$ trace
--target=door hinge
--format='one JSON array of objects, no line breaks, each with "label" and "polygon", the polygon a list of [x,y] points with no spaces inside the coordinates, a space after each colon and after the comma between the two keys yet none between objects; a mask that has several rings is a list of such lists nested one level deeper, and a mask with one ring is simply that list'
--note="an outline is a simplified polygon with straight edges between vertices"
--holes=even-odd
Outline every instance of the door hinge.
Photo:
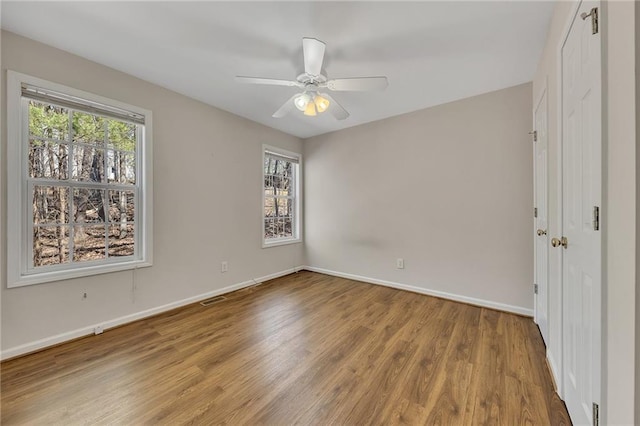
[{"label": "door hinge", "polygon": [[585,21],[587,17],[591,17],[592,19],[591,24],[592,22],[592,34],[596,35],[599,31],[598,12],[598,8],[595,7],[591,9],[590,13],[583,12],[580,16]]},{"label": "door hinge", "polygon": [[594,231],[598,231],[599,230],[600,220],[599,206],[594,206],[593,209],[593,227]]},{"label": "door hinge", "polygon": [[537,142],[537,131],[535,130],[528,133],[533,136],[533,141],[536,142]]},{"label": "door hinge", "polygon": [[537,207],[534,207],[534,218],[537,218],[538,216],[538,211]]},{"label": "door hinge", "polygon": [[593,421],[593,426],[599,426],[599,406],[597,403],[593,403],[592,407]]},{"label": "door hinge", "polygon": [[538,284],[533,283],[535,284],[533,284],[534,290],[534,294],[536,294],[537,296],[538,292]]}]

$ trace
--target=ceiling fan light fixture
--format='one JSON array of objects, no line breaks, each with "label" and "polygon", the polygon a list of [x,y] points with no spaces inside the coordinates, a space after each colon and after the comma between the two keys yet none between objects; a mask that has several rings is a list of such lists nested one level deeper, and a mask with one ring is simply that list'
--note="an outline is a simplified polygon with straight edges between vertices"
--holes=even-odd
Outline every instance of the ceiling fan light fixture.
[{"label": "ceiling fan light fixture", "polygon": [[319,114],[325,111],[326,111],[330,104],[330,101],[319,94],[317,94],[314,99],[314,103]]},{"label": "ceiling fan light fixture", "polygon": [[260,77],[236,76],[236,81],[242,83],[296,87],[302,90],[302,93],[295,93],[271,116],[275,118],[281,118],[292,112],[294,106],[306,116],[316,116],[327,111],[338,120],[344,120],[351,115],[334,99],[328,93],[322,94],[317,90],[342,91],[354,91],[359,92],[377,90],[384,90],[388,85],[387,77],[382,76],[360,77],[329,79],[322,73],[326,44],[318,39],[305,37],[302,44],[303,49],[304,72],[298,75],[295,80],[285,80]]},{"label": "ceiling fan light fixture", "polygon": [[305,92],[294,98],[294,103],[297,109],[304,112],[308,107],[309,103],[310,105],[311,97]]},{"label": "ceiling fan light fixture", "polygon": [[315,116],[317,115],[316,106],[314,102],[308,102],[308,103],[305,110],[304,111],[304,115],[309,116]]}]

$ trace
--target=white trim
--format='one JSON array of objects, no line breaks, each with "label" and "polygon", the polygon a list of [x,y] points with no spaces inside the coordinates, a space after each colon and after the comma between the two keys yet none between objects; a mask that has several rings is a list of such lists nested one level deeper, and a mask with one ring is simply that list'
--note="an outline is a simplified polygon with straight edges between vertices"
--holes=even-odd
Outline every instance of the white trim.
[{"label": "white trim", "polygon": [[[12,140],[21,140],[22,126],[20,118],[21,110],[20,106],[21,90],[19,74],[7,70],[7,76],[6,101],[8,106],[14,103],[13,107],[6,108],[7,114],[7,123],[14,123],[7,127],[7,182],[22,182],[20,162],[10,161],[8,159],[22,158],[21,143],[11,143]],[[20,280],[20,268],[11,265],[20,265],[24,246],[21,226],[10,226],[19,223],[22,209],[21,204],[10,200],[21,200],[20,185],[7,185],[7,261],[6,265],[7,275],[7,287]]]},{"label": "white trim", "polygon": [[153,266],[150,261],[136,260],[122,261],[110,263],[105,262],[100,264],[89,264],[91,265],[62,270],[41,272],[22,276],[18,282],[8,285],[8,288],[12,288],[36,284],[46,283],[88,276],[97,275],[141,268]]},{"label": "white trim", "polygon": [[[359,281],[446,299],[517,314],[532,317],[534,312],[530,309],[440,291],[426,289],[414,286],[345,273],[309,266],[299,266],[284,270],[257,278],[248,280],[208,292],[166,304],[113,319],[93,324],[7,349],[0,353],[0,360],[4,360],[33,352],[74,339],[94,334],[94,328],[100,326],[106,331],[112,328],[152,316],[215,296],[235,291],[303,270]],[[550,363],[554,368],[556,364],[550,356]]]},{"label": "white trim", "polygon": [[262,248],[266,248],[280,246],[288,245],[293,244],[302,243],[302,239],[300,238],[289,238],[285,239],[275,239],[269,242],[263,242]]},{"label": "white trim", "polygon": [[[9,250],[7,250],[7,288],[11,288],[111,272],[151,266],[153,257],[153,203],[152,112],[149,110],[14,71],[7,70],[7,121],[8,126],[7,157],[8,206],[7,211],[7,238]],[[138,142],[136,158],[136,185],[129,189],[135,191],[137,199],[135,214],[136,231],[135,238],[135,254],[120,260],[109,260],[86,263],[73,263],[35,270],[29,267],[29,248],[27,242],[30,238],[30,231],[24,222],[29,210],[27,172],[23,159],[27,148],[23,142],[24,132],[28,132],[27,120],[22,120],[24,112],[22,108],[22,83],[64,93],[75,97],[134,112],[145,117],[145,124],[142,130],[142,136]],[[65,186],[69,182],[60,182]],[[102,185],[106,190],[110,187]]]},{"label": "white trim", "polygon": [[138,242],[141,253],[141,257],[150,267],[153,262],[153,216],[153,208],[153,117],[152,111],[148,111],[148,115],[145,116],[144,137],[144,143],[139,147],[141,154],[137,156],[138,163],[143,160],[142,169],[143,180],[141,188],[142,194],[141,200],[138,200],[142,211],[139,217],[143,218],[140,230],[141,235]]},{"label": "white trim", "polygon": [[347,273],[309,266],[304,266],[302,269],[310,271],[363,282],[379,285],[412,292],[441,298],[502,311],[530,317],[534,317],[532,309],[485,300],[436,290],[427,289],[410,285]]},{"label": "white trim", "polygon": [[[547,241],[549,237],[549,167],[548,169],[549,158],[548,154],[549,150],[549,121],[548,78],[545,74],[544,83],[536,99],[533,109],[533,125],[537,140],[532,143],[533,159],[533,179],[534,183],[533,194],[534,205],[537,210],[537,217],[534,216],[533,221],[534,283],[540,287],[538,272],[537,246],[538,244],[537,225],[541,210],[537,203],[538,182],[537,175],[538,170],[537,149],[540,140],[537,136],[539,135],[539,129],[536,128],[536,119],[538,110],[544,99],[545,119],[546,157],[546,165],[545,169],[547,174],[545,178],[546,187],[545,192],[546,197],[545,204],[546,211],[544,212],[546,220]],[[545,337],[550,340],[549,313],[549,256],[547,252],[546,261],[546,283],[545,294],[547,299],[545,304],[546,308],[546,330],[540,329],[544,341]],[[539,293],[534,293],[534,322],[540,327],[538,315],[538,305]],[[546,340],[545,345],[550,344]]]},{"label": "white trim", "polygon": [[263,282],[294,273],[304,269],[301,267],[295,267],[253,279],[248,280],[219,289],[180,300],[113,319],[93,324],[17,346],[4,350],[0,354],[0,360],[4,360],[36,351],[74,339],[94,334],[94,328],[100,326],[106,331],[112,328],[162,313],[177,308],[204,300],[211,297],[231,292],[258,284],[262,284]]},{"label": "white trim", "polygon": [[554,383],[556,387],[556,392],[560,397],[560,379],[563,377],[558,373],[560,373],[557,362],[556,362],[552,352],[547,348],[546,353],[547,361]]}]

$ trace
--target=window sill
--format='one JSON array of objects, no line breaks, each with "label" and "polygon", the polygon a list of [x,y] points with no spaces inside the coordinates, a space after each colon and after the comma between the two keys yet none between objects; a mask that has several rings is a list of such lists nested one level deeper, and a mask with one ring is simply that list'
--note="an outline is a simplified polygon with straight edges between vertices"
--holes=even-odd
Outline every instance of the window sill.
[{"label": "window sill", "polygon": [[267,241],[263,240],[262,248],[266,248],[280,246],[292,244],[301,243],[303,239],[299,238],[295,238],[297,239],[280,239],[271,241]]},{"label": "window sill", "polygon": [[7,288],[14,288],[36,284],[40,284],[58,281],[75,278],[85,277],[102,274],[121,271],[130,270],[152,266],[152,262],[139,260],[135,261],[131,261],[74,268],[74,269],[44,272],[23,275],[16,277],[8,282]]}]

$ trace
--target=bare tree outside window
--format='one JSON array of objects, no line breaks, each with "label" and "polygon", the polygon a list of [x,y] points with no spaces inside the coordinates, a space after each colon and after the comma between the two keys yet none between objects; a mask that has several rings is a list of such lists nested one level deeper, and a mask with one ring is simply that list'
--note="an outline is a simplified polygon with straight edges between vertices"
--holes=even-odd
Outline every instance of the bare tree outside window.
[{"label": "bare tree outside window", "polygon": [[37,267],[69,263],[102,260],[112,257],[133,256],[135,251],[136,166],[136,150],[139,134],[138,125],[98,115],[31,100],[29,104],[29,140],[28,171],[32,189],[33,229],[33,266]]},{"label": "bare tree outside window", "polygon": [[295,226],[297,212],[296,208],[297,162],[289,161],[282,156],[270,155],[266,153],[264,157],[263,183],[264,191],[264,236],[265,240],[296,238],[296,231]]}]

